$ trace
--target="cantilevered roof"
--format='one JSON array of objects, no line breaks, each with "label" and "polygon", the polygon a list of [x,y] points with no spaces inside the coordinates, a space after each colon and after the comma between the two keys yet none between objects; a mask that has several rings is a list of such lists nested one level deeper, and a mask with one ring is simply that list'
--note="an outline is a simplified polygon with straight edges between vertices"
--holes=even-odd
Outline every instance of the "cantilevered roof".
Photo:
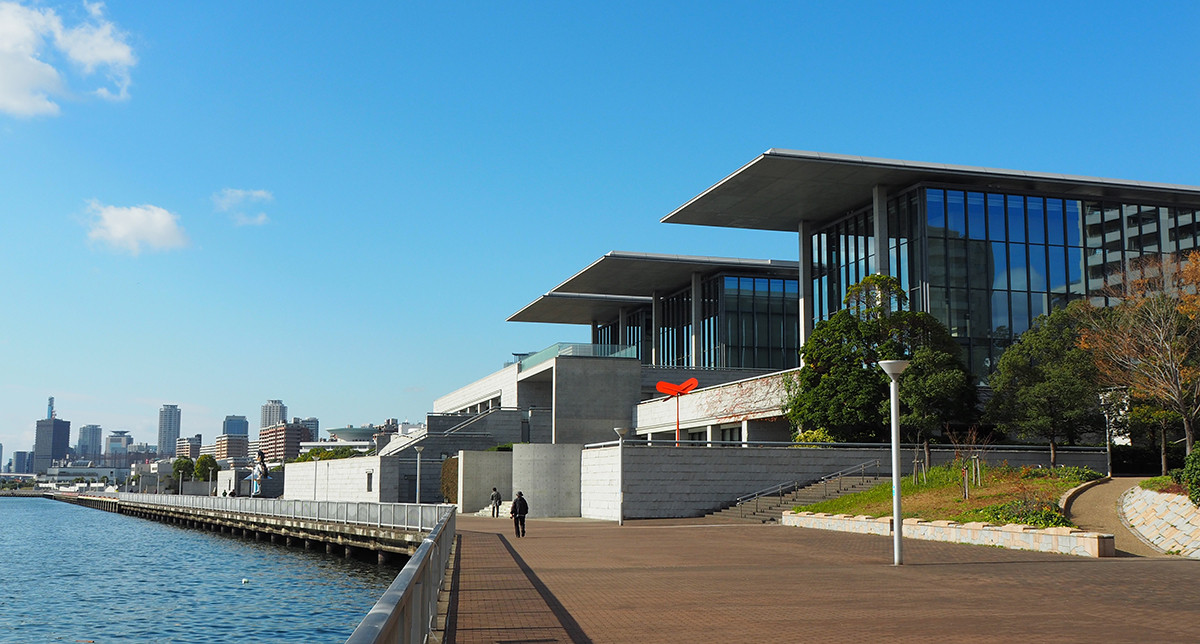
[{"label": "cantilevered roof", "polygon": [[614,251],[605,255],[555,288],[511,316],[507,321],[582,324],[590,324],[594,321],[615,319],[620,308],[648,304],[654,293],[672,292],[689,285],[693,273],[708,274],[721,271],[735,271],[764,276],[796,278],[799,264],[795,261],[727,258],[620,252]]},{"label": "cantilevered roof", "polygon": [[822,222],[834,220],[871,202],[873,186],[882,185],[894,192],[920,182],[949,183],[979,190],[1048,193],[1070,198],[1089,199],[1100,198],[1158,205],[1188,205],[1200,207],[1200,187],[1055,174],[916,162],[801,151],[771,149],[664,217],[661,222],[796,232],[801,221]]}]

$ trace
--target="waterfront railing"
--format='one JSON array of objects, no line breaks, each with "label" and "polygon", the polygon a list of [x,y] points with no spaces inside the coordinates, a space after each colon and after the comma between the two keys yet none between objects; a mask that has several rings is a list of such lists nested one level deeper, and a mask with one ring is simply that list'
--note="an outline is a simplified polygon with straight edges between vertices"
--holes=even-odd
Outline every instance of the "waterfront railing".
[{"label": "waterfront railing", "polygon": [[235,513],[358,525],[364,525],[408,530],[433,531],[447,511],[456,509],[455,505],[301,500],[251,497],[224,497],[130,493],[120,493],[115,495],[121,502],[146,504],[165,507]]},{"label": "waterfront railing", "polygon": [[456,506],[437,506],[445,510],[436,525],[415,552],[396,578],[345,643],[352,644],[416,643],[425,641],[428,635],[436,629],[438,595],[444,582],[450,556],[456,537]]}]

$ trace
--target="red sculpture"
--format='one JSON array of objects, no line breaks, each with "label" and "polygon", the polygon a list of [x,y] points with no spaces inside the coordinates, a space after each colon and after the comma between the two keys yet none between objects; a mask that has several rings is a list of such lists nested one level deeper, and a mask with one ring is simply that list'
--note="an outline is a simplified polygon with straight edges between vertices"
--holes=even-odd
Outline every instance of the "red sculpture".
[{"label": "red sculpture", "polygon": [[661,393],[666,394],[670,398],[675,398],[677,403],[676,445],[679,446],[680,436],[680,420],[679,397],[692,391],[698,386],[698,380],[695,378],[690,378],[678,385],[664,381],[659,381],[656,385],[656,389]]}]

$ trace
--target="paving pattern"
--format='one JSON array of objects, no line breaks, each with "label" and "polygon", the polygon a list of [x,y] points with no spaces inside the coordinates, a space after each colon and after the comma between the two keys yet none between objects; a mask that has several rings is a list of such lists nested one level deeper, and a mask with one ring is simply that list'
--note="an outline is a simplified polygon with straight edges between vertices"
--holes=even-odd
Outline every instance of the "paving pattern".
[{"label": "paving pattern", "polygon": [[924,541],[905,541],[905,566],[892,567],[891,538],[770,525],[722,524],[703,519],[608,522],[581,520],[530,519],[527,538],[512,538],[510,520],[459,516],[459,546],[451,585],[455,593],[446,619],[445,642],[633,642],[637,643],[915,641],[993,642],[1023,640],[1134,642],[1196,642],[1195,624],[1200,623],[1200,562],[1178,558],[1128,558],[1096,559]]}]

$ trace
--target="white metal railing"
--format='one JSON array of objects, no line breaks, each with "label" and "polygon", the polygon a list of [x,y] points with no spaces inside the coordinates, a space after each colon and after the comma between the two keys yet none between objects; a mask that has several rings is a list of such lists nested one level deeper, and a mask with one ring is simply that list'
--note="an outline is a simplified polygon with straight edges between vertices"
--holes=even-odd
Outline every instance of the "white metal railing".
[{"label": "white metal railing", "polygon": [[122,502],[168,507],[226,512],[275,517],[424,531],[433,530],[447,509],[456,509],[455,505],[300,500],[250,497],[213,497],[209,496],[121,493],[114,495]]},{"label": "white metal railing", "polygon": [[430,534],[426,537],[396,578],[347,640],[346,644],[423,643],[436,625],[438,595],[444,581],[451,550],[456,534],[456,514],[454,506],[436,506],[446,510]]}]

